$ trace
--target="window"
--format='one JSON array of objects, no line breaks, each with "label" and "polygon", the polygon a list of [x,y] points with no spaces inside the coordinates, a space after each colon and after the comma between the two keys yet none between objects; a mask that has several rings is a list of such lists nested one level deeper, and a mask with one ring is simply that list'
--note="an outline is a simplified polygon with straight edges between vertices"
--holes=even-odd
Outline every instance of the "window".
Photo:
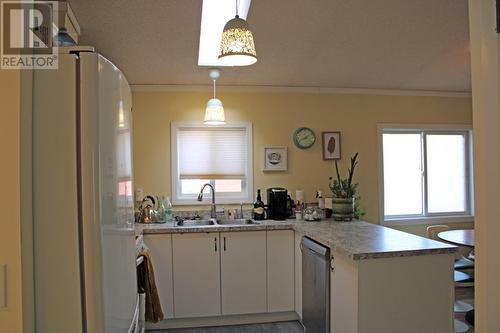
[{"label": "window", "polygon": [[428,219],[446,217],[472,216],[472,201],[470,193],[471,181],[470,129],[415,129],[383,128],[381,132],[382,156],[382,208],[384,221],[414,219]]},{"label": "window", "polygon": [[[214,186],[216,193],[216,203],[229,203],[252,202],[253,198],[252,141],[252,129],[251,124],[229,124],[218,126],[211,126],[195,124],[180,124],[172,123],[172,199],[174,204],[197,204],[196,198],[203,184],[208,183]],[[204,198],[210,198],[210,189],[206,187]]]}]

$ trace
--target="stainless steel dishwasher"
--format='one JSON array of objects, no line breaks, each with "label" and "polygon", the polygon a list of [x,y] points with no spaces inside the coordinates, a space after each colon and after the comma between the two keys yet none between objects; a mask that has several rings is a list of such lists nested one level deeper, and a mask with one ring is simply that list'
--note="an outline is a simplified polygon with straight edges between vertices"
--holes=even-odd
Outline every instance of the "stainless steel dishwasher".
[{"label": "stainless steel dishwasher", "polygon": [[302,260],[302,322],[305,328],[306,333],[330,333],[330,249],[315,241],[307,237],[303,237],[301,242]]}]

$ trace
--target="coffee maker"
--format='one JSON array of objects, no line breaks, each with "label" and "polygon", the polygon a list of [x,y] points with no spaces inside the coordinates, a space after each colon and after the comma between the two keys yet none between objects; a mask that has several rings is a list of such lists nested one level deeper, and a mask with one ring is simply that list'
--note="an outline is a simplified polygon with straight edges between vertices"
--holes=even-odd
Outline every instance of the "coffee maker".
[{"label": "coffee maker", "polygon": [[288,196],[287,189],[283,188],[267,188],[267,198],[268,214],[267,218],[277,220],[284,220],[290,216],[290,212],[287,206],[288,200]]}]

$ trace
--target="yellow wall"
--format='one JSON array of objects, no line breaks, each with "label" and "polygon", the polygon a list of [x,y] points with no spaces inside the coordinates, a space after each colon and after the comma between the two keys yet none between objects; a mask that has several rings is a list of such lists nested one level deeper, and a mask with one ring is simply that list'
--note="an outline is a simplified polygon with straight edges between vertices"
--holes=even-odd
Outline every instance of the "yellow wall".
[{"label": "yellow wall", "polygon": [[0,265],[7,265],[7,308],[0,308],[0,332],[18,333],[22,332],[22,306],[21,255],[20,214],[20,130],[19,121],[20,117],[20,72],[12,70],[0,70],[0,156],[2,157],[0,177],[1,190],[0,195],[1,212],[0,223]]},{"label": "yellow wall", "polygon": [[[378,223],[378,162],[377,123],[450,124],[471,124],[471,98],[389,96],[367,95],[257,92],[223,92],[218,95],[224,103],[227,121],[247,121],[253,123],[254,145],[254,189],[264,189],[274,186],[285,186],[294,194],[296,189],[304,189],[307,201],[314,201],[314,192],[319,189],[328,195],[328,177],[334,175],[333,161],[323,161],[321,151],[321,131],[341,131],[342,160],[340,166],[345,174],[350,156],[359,151],[359,165],[354,180],[360,183],[361,205],[367,212],[365,220]],[[210,96],[208,87],[207,92],[137,91],[133,92],[134,167],[135,187],[144,189],[145,193],[170,195],[171,191],[170,170],[170,123],[177,121],[201,121],[204,115],[204,107]],[[263,146],[288,146],[288,172],[265,173],[261,170]],[[293,145],[292,134],[297,127],[308,126],[316,132],[317,140],[315,145],[307,150],[300,150]],[[409,230],[421,234],[422,227]]]}]

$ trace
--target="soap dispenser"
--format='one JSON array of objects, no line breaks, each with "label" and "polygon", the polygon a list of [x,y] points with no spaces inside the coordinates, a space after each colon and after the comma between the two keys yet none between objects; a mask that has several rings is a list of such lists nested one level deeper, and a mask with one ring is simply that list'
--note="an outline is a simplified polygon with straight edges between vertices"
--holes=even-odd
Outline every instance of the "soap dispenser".
[{"label": "soap dispenser", "polygon": [[318,200],[318,206],[320,209],[324,209],[325,207],[325,201],[323,197],[322,196],[322,191],[319,191],[319,189],[316,193],[316,197]]}]

